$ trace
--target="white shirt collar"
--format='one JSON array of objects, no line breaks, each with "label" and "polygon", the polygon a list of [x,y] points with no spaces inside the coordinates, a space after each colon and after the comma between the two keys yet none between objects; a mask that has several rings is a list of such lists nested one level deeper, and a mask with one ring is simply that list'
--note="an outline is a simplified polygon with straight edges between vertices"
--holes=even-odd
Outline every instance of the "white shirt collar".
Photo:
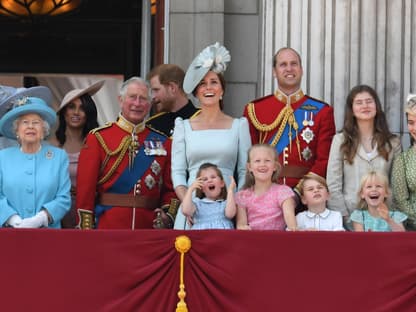
[{"label": "white shirt collar", "polygon": [[306,215],[307,217],[312,219],[316,217],[322,218],[324,219],[328,217],[331,211],[330,210],[326,208],[323,212],[319,213],[315,213],[311,211],[308,210],[306,213]]}]

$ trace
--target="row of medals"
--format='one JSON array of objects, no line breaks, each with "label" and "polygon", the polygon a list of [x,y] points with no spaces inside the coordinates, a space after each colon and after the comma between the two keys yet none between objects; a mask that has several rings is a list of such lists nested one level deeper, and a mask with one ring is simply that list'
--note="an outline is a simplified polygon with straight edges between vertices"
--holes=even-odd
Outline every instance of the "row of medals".
[{"label": "row of medals", "polygon": [[[314,136],[314,134],[311,128],[314,124],[314,120],[313,119],[314,117],[313,112],[304,112],[304,120],[301,122],[304,127],[301,134],[302,139],[308,144],[313,140]],[[312,152],[308,146],[301,151],[301,153],[304,160],[308,161],[312,156]]]}]

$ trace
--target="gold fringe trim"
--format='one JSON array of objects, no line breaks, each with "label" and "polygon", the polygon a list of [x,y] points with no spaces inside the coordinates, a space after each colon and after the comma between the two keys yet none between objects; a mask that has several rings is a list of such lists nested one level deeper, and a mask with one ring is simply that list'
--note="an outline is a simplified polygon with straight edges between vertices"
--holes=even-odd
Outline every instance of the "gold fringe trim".
[{"label": "gold fringe trim", "polygon": [[188,312],[187,306],[184,299],[185,299],[186,295],[184,281],[183,277],[184,273],[184,255],[191,247],[191,241],[188,236],[183,235],[176,237],[175,243],[175,247],[178,252],[181,253],[180,264],[180,282],[178,296],[180,300],[179,301],[177,305],[176,312]]},{"label": "gold fringe trim", "polygon": [[130,136],[125,136],[118,147],[113,151],[110,150],[106,144],[103,138],[99,133],[100,132],[95,132],[97,133],[94,133],[98,141],[104,150],[106,154],[106,158],[103,163],[101,167],[101,171],[103,170],[108,161],[110,157],[115,155],[119,153],[119,154],[115,162],[108,172],[107,172],[105,176],[101,178],[98,182],[98,184],[102,184],[109,180],[109,179],[113,174],[120,164],[131,143],[132,140]]},{"label": "gold fringe trim", "polygon": [[270,124],[262,124],[257,118],[255,111],[255,107],[254,103],[249,103],[247,109],[248,107],[248,115],[253,125],[260,133],[260,143],[264,143],[266,137],[266,133],[275,129],[279,126],[279,128],[271,144],[269,145],[275,146],[279,140],[288,121],[293,114],[293,111],[290,105],[285,106],[278,115],[276,119]]}]

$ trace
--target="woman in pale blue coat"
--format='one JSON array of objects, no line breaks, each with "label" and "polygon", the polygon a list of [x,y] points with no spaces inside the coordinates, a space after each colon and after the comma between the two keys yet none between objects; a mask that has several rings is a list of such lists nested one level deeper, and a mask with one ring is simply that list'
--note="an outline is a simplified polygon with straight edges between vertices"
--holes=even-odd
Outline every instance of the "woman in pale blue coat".
[{"label": "woman in pale blue coat", "polygon": [[[244,183],[246,168],[247,152],[251,144],[247,119],[243,118],[233,118],[222,111],[222,100],[225,89],[225,81],[223,74],[230,59],[228,51],[217,43],[206,48],[198,55],[187,70],[184,80],[184,91],[189,94],[191,93],[198,98],[201,110],[189,120],[176,119],[173,137],[172,152],[172,181],[178,198],[182,201],[188,186],[194,181],[196,173],[202,163],[209,162],[214,163],[221,171],[227,186],[230,182],[230,176],[236,175],[237,184],[240,188]],[[183,229],[188,227],[181,209],[179,209],[175,221],[175,229]]]},{"label": "woman in pale blue coat", "polygon": [[19,146],[10,147],[0,151],[0,225],[17,228],[39,228],[43,227],[60,228],[60,222],[71,206],[70,191],[70,182],[68,170],[69,163],[68,158],[64,150],[54,147],[43,141],[49,134],[49,130],[56,120],[56,113],[45,103],[51,98],[49,89],[44,88],[44,92],[36,97],[19,97],[18,94],[7,103],[11,108],[0,120],[0,133],[4,136],[11,139],[17,139]]}]

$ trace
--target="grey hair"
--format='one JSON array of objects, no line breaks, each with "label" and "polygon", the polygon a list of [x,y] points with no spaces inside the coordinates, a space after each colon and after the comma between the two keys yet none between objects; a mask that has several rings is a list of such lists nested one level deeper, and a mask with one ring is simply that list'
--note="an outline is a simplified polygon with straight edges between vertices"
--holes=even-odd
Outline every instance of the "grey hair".
[{"label": "grey hair", "polygon": [[[43,136],[44,134],[43,140],[49,137],[50,133],[50,126],[48,122],[42,118],[43,117],[39,115],[43,123]],[[18,123],[21,117],[20,115],[19,117],[14,120],[12,125],[13,127],[13,131],[16,135],[17,138],[17,135]]]},{"label": "grey hair", "polygon": [[148,93],[149,99],[151,95],[149,86],[148,82],[144,79],[140,77],[136,76],[134,76],[130,78],[122,83],[119,93],[120,97],[124,99],[124,98],[126,94],[127,88],[130,84],[134,83],[145,86],[148,90]]}]

